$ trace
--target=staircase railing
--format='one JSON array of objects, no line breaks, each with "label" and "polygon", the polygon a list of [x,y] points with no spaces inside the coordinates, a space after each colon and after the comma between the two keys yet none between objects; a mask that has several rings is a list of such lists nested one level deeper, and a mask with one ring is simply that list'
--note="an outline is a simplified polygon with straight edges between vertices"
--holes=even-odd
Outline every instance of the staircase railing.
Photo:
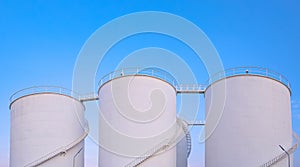
[{"label": "staircase railing", "polygon": [[[178,130],[177,131],[171,139],[166,139],[162,142],[152,148],[142,155],[135,159],[131,162],[124,167],[136,167],[154,156],[158,153],[166,150],[177,141],[179,134],[183,131]],[[182,128],[186,136],[187,144],[187,157],[189,157],[191,150],[191,137],[189,132],[187,128],[187,124],[188,123],[184,122],[181,119],[177,118],[177,123],[178,129],[181,128]],[[185,123],[186,123],[186,125],[184,125]]]},{"label": "staircase railing", "polygon": [[164,141],[160,143],[145,153],[141,156],[140,156],[133,161],[126,165],[125,167],[135,167],[146,161],[146,160],[150,158],[156,154],[162,151],[167,149],[168,147],[169,149],[170,144],[170,140],[164,140]]},{"label": "staircase railing", "polygon": [[[287,154],[285,153],[283,153],[279,155],[269,161],[259,167],[268,167],[273,165],[281,161],[287,157]],[[287,150],[289,151],[286,151],[290,154],[292,154],[298,147],[299,138],[295,132],[293,135],[294,139],[294,143],[292,147]]]},{"label": "staircase railing", "polygon": [[59,155],[67,154],[66,153],[67,151],[71,149],[85,139],[86,136],[88,135],[89,129],[87,121],[85,119],[85,122],[84,133],[78,138],[73,141],[69,144],[65,146],[63,146],[52,152],[47,154],[32,162],[24,166],[25,167],[35,167],[44,163]]},{"label": "staircase railing", "polygon": [[187,122],[183,120],[179,120],[181,124],[181,126],[185,134],[187,145],[187,158],[188,158],[191,152],[192,144],[191,140],[191,136],[188,129],[188,122]]}]

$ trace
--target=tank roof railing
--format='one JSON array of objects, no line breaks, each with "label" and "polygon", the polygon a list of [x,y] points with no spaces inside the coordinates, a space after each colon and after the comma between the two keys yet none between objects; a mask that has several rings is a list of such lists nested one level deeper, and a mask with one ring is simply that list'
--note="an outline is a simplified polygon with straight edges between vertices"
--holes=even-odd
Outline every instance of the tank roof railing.
[{"label": "tank roof railing", "polygon": [[29,95],[41,93],[55,93],[65,95],[72,97],[76,99],[80,99],[80,98],[79,94],[69,89],[57,86],[33,86],[28,88],[22,89],[18,91],[13,94],[12,95],[9,100],[10,100],[10,104],[11,103],[17,99],[27,95]]},{"label": "tank roof railing", "polygon": [[[206,84],[178,84],[176,79],[168,72],[158,68],[150,68],[126,68],[117,70],[110,73],[101,78],[99,82],[99,86],[100,86],[109,81],[113,79],[118,78],[124,76],[128,76],[141,75],[154,77],[165,81],[172,85],[176,89],[177,93],[204,93],[207,87],[208,86],[217,81],[231,76],[246,75],[253,75],[267,77],[275,80],[280,82],[286,86],[291,91],[291,85],[287,78],[281,74],[266,68],[258,67],[242,67],[230,68],[224,71],[216,73],[210,77]],[[98,98],[96,94],[81,95],[77,93],[72,90],[57,86],[35,86],[23,89],[22,89],[14,93],[10,98],[10,103],[21,97],[28,95],[40,93],[55,93],[65,95],[72,97],[81,101],[86,101],[97,100]]]},{"label": "tank roof railing", "polygon": [[175,78],[169,73],[168,72],[158,68],[152,67],[138,68],[138,67],[136,68],[127,68],[119,69],[115,71],[109,73],[100,79],[99,83],[97,84],[100,86],[109,81],[119,77],[128,76],[141,75],[153,77],[161,79],[167,82],[175,87],[177,84],[177,82]]},{"label": "tank roof railing", "polygon": [[289,88],[287,89],[291,89],[291,87],[290,83],[286,77],[279,73],[274,71],[267,68],[258,67],[250,66],[244,66],[246,67],[242,67],[230,68],[225,70],[214,74],[211,76],[207,82],[207,85],[210,85],[215,82],[219,80],[223,79],[227,77],[233,76],[244,75],[253,75],[267,77],[275,80],[280,82],[286,86]]},{"label": "tank roof railing", "polygon": [[110,73],[101,78],[98,84],[100,86],[109,81],[113,79],[125,76],[142,75],[149,76],[161,79],[167,82],[176,88],[177,93],[204,93],[207,87],[213,83],[222,79],[233,76],[245,75],[249,75],[260,76],[270,78],[278,81],[283,84],[291,91],[291,85],[287,78],[281,74],[267,68],[258,67],[250,66],[241,67],[231,68],[225,70],[214,74],[207,80],[206,84],[178,84],[176,79],[169,73],[165,71],[158,68],[126,68],[117,70]]},{"label": "tank roof railing", "polygon": [[204,93],[205,89],[206,89],[206,85],[200,84],[178,84],[176,79],[169,73],[160,69],[156,68],[126,68],[124,69],[120,69],[112,72],[108,74],[101,78],[98,84],[100,86],[101,86],[105,83],[116,78],[127,76],[141,75],[153,77],[158,78],[167,82],[173,86],[174,86],[178,94],[179,93]]}]

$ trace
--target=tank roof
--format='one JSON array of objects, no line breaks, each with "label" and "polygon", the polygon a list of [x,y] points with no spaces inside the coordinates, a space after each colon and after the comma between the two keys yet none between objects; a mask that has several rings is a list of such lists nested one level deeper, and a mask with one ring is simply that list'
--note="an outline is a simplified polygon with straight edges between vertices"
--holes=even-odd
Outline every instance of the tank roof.
[{"label": "tank roof", "polygon": [[12,95],[9,100],[10,100],[10,105],[15,101],[20,98],[26,96],[35,94],[48,93],[53,93],[68,96],[73,98],[77,100],[81,99],[80,98],[79,94],[69,89],[57,86],[32,86],[34,87],[25,88],[18,91],[13,94]]},{"label": "tank roof", "polygon": [[279,73],[274,71],[267,68],[247,66],[246,67],[242,67],[230,68],[220,72],[216,73],[210,77],[207,83],[208,86],[216,82],[225,78],[236,76],[240,76],[245,75],[260,76],[272,79],[277,81],[283,84],[284,85],[291,91],[291,85],[289,81],[286,77]]},{"label": "tank roof", "polygon": [[100,87],[107,82],[120,77],[127,76],[136,76],[134,75],[143,76],[148,76],[160,79],[170,84],[174,87],[176,87],[177,83],[177,80],[168,72],[160,68],[154,67],[147,67],[145,68],[129,68],[119,69],[109,73],[100,79],[98,86]]}]

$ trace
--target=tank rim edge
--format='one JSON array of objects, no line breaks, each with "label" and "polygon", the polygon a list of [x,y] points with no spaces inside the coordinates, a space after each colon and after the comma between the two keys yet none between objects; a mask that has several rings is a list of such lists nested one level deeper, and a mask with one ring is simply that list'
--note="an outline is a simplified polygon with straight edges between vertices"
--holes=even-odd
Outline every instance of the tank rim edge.
[{"label": "tank rim edge", "polygon": [[235,77],[246,76],[251,76],[260,77],[268,79],[273,80],[281,84],[287,88],[290,94],[290,96],[292,96],[292,92],[290,87],[289,87],[285,84],[283,82],[279,81],[278,80],[271,77],[259,75],[257,74],[241,74],[237,75],[227,76],[217,80],[209,84],[205,89],[204,94],[205,94],[207,89],[209,88],[214,84],[220,81]]},{"label": "tank rim edge", "polygon": [[47,94],[61,95],[67,97],[68,97],[78,102],[82,105],[84,112],[85,110],[86,109],[84,104],[78,99],[69,95],[61,93],[53,92],[38,92],[36,93],[26,94],[16,98],[11,101],[9,105],[9,107],[10,111],[13,104],[14,103],[20,99],[22,99],[22,98],[36,95]]},{"label": "tank rim edge", "polygon": [[160,78],[154,76],[144,75],[139,74],[135,74],[133,75],[129,75],[117,77],[112,79],[105,82],[100,85],[97,91],[98,96],[99,95],[100,89],[105,85],[114,80],[126,77],[136,77],[134,76],[143,77],[147,77],[157,79],[164,82],[168,84],[174,89],[175,93],[177,92],[176,89],[176,87],[170,83]]}]

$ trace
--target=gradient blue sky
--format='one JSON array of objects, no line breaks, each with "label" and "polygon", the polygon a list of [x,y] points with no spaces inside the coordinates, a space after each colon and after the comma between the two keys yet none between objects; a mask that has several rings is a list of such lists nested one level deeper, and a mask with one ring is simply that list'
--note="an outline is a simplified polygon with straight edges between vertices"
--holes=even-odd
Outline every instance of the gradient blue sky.
[{"label": "gradient blue sky", "polygon": [[[0,166],[7,167],[9,160],[9,134],[10,128],[8,104],[10,95],[19,89],[36,85],[58,85],[68,88],[72,88],[72,78],[74,65],[78,54],[82,46],[92,33],[107,22],[120,16],[134,12],[147,11],[161,11],[176,14],[189,20],[201,28],[208,36],[218,51],[225,68],[250,65],[266,67],[284,74],[290,81],[292,85],[292,114],[294,131],[300,134],[300,78],[299,74],[300,36],[300,2],[296,0],[254,0],[250,1],[236,0],[202,0],[180,1],[172,0],[160,1],[156,0],[100,1],[72,1],[48,0],[24,1],[0,0],[0,74],[2,82],[0,90],[0,120],[1,124],[0,139]],[[171,40],[160,36],[146,34],[145,36],[137,36],[121,42],[107,57],[106,62],[116,63],[125,56],[128,52],[138,48],[153,46],[165,47],[177,53],[197,71],[197,67],[203,70],[203,65],[195,60],[195,56],[187,49],[180,50],[172,44]],[[96,157],[97,148],[88,138],[86,157],[88,166],[96,166]],[[190,166],[195,167],[203,166],[203,149],[193,149],[193,153],[190,159]],[[295,166],[300,166],[300,151],[298,150],[294,155]],[[104,68],[103,73],[108,72],[113,68],[108,63]],[[199,80],[205,80],[206,74],[199,74]],[[194,147],[201,145],[194,140]],[[197,132],[193,132],[193,136],[197,139]],[[160,41],[170,41],[168,45]]]}]

